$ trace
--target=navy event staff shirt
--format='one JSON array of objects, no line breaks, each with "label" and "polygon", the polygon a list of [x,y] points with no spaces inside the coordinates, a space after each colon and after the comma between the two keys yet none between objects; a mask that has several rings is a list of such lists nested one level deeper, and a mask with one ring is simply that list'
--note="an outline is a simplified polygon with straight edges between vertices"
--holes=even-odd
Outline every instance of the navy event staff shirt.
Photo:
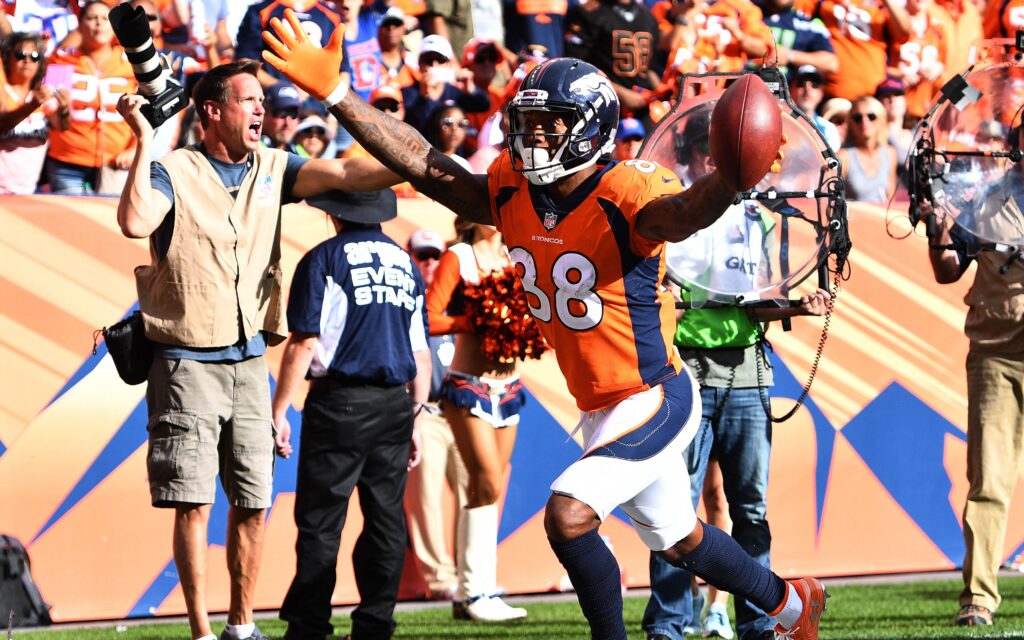
[{"label": "navy event staff shirt", "polygon": [[407,383],[415,377],[416,367],[413,352],[427,349],[428,324],[425,309],[425,286],[408,253],[384,234],[379,226],[356,226],[346,222],[346,228],[337,236],[318,245],[305,255],[297,266],[288,301],[287,318],[290,331],[316,335],[318,340],[309,373],[312,378],[334,376],[355,384],[394,385]]}]

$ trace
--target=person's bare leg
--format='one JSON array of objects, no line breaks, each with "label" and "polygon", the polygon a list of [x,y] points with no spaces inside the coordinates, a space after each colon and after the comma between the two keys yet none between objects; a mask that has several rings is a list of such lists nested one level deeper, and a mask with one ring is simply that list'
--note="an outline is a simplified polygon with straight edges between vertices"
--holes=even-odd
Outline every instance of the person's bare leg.
[{"label": "person's bare leg", "polygon": [[212,634],[206,607],[207,564],[207,530],[211,506],[207,504],[191,504],[179,503],[175,509],[172,549],[175,563],[183,593],[193,639]]},{"label": "person's bare leg", "polygon": [[227,562],[231,583],[231,588],[228,623],[232,625],[246,624],[253,621],[253,601],[263,547],[265,524],[265,509],[248,509],[232,506],[229,510],[227,544]]}]

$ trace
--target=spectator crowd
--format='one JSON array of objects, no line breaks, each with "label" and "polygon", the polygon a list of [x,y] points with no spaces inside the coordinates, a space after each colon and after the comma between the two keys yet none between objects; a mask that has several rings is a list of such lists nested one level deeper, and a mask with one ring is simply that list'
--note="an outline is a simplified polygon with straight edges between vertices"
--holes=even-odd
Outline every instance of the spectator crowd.
[{"label": "spectator crowd", "polygon": [[[374,106],[415,126],[434,146],[479,172],[502,145],[500,113],[524,75],[543,58],[570,55],[591,61],[610,77],[623,107],[623,142],[651,129],[677,98],[680,74],[735,71],[769,61],[786,72],[794,98],[841,155],[852,198],[882,203],[892,196],[909,144],[910,130],[924,114],[943,82],[966,67],[970,45],[982,37],[1008,37],[1023,26],[1019,2],[1000,0],[713,0],[491,0],[469,3],[456,0],[359,0],[300,2],[293,0],[132,0],[148,16],[156,46],[187,91],[207,68],[232,59],[261,59],[263,30],[288,7],[296,11],[305,31],[324,45],[336,27],[345,24],[343,73],[355,91]],[[136,91],[136,82],[107,17],[114,0],[2,0],[0,7],[3,64],[0,76],[0,193],[119,194],[135,143],[114,107],[120,93]],[[265,145],[312,157],[350,157],[365,153],[322,106],[282,79],[274,69],[263,63],[258,78],[266,94]],[[154,158],[202,138],[192,108],[159,129]],[[399,185],[399,196],[416,196],[408,185]],[[615,153],[637,153],[633,143]]]}]

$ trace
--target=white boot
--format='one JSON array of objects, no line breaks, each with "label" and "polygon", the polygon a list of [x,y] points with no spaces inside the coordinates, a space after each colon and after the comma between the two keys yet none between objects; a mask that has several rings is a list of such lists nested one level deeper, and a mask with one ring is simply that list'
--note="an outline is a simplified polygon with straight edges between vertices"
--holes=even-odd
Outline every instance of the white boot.
[{"label": "white boot", "polygon": [[453,614],[456,619],[469,619],[481,621],[502,621],[527,617],[526,609],[510,607],[494,595],[496,590],[498,511],[496,504],[479,507],[462,509],[458,518],[456,541],[456,566],[458,581],[457,601],[453,605]]}]

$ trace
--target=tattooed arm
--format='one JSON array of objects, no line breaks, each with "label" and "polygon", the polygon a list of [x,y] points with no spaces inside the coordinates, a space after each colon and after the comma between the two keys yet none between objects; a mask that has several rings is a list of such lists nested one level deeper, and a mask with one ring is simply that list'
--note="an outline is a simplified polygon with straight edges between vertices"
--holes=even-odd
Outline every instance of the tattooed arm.
[{"label": "tattooed arm", "polygon": [[322,48],[310,41],[294,12],[286,9],[285,16],[290,28],[274,17],[270,23],[272,31],[264,31],[263,38],[271,50],[262,52],[264,60],[309,94],[321,100],[358,141],[385,166],[410,182],[421,192],[446,206],[457,214],[475,223],[492,224],[486,176],[471,174],[432,146],[412,127],[377,110],[349,91],[337,72],[343,58],[342,42],[345,28],[343,24],[338,26],[326,47]]},{"label": "tattooed arm", "polygon": [[647,204],[637,215],[636,231],[645,238],[658,241],[679,242],[700,230],[714,223],[736,199],[737,191],[716,171],[698,179],[687,189],[677,194],[664,196]]},{"label": "tattooed arm", "polygon": [[486,175],[476,175],[467,171],[450,158],[431,146],[415,128],[374,108],[356,95],[350,93],[330,110],[346,128],[373,156],[390,169],[409,181],[418,191],[439,202],[466,219],[476,223],[493,224],[490,210]]}]

